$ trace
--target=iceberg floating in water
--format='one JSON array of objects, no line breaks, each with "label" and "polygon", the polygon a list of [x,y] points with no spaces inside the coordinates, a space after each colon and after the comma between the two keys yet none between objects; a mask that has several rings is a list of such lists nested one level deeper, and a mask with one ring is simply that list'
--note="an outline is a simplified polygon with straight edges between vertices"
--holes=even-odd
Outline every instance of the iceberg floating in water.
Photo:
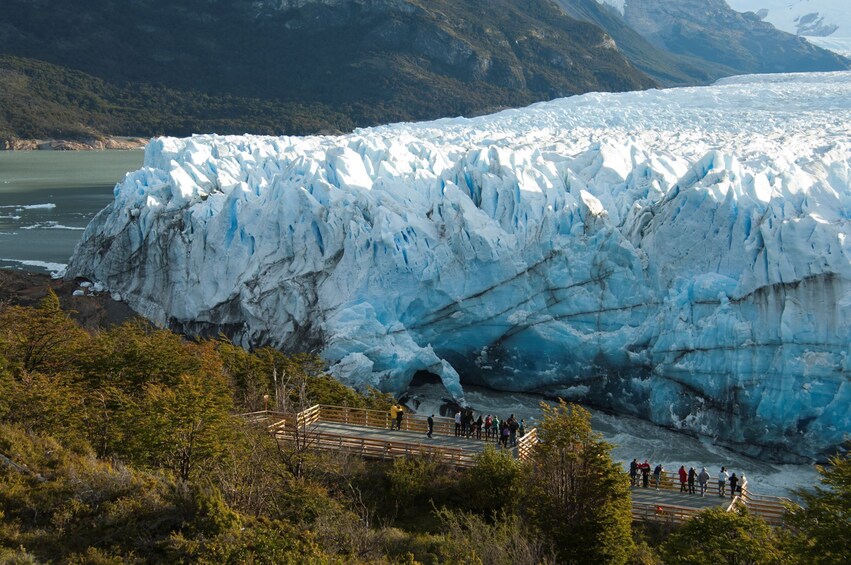
[{"label": "iceberg floating in water", "polygon": [[589,403],[716,439],[750,453],[783,459],[823,457],[851,432],[851,73],[735,77],[709,87],[577,96],[478,118],[383,126],[338,137],[202,136],[154,139],[147,147],[144,166],[115,187],[115,200],[89,224],[65,275],[95,279],[154,322],[198,334],[226,333],[242,344],[321,351],[343,382],[401,392],[419,370],[437,375],[452,394],[461,399],[463,381],[505,390],[577,395]]}]

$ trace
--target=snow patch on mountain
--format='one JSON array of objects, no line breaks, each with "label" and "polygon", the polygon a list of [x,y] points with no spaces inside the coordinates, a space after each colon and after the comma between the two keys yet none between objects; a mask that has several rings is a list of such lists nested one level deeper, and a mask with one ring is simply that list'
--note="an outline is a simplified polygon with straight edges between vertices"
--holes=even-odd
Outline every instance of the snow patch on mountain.
[{"label": "snow patch on mountain", "polygon": [[340,137],[201,136],[154,139],[147,148],[144,166],[115,187],[115,201],[92,220],[68,267],[67,276],[95,279],[154,322],[200,334],[226,333],[242,344],[320,350],[333,364],[334,374],[347,383],[401,392],[419,370],[438,375],[452,396],[463,398],[462,381],[504,390],[549,392],[582,389],[584,401],[713,438],[749,453],[779,458],[824,457],[851,432],[851,75],[844,73],[734,77],[709,87],[577,96],[473,119],[459,118],[365,129]]},{"label": "snow patch on mountain", "polygon": [[832,0],[727,0],[728,4],[735,10],[741,12],[754,12],[777,28],[797,35],[808,36],[826,36],[851,37],[851,2]]},{"label": "snow patch on mountain", "polygon": [[608,5],[614,8],[622,15],[624,14],[624,10],[625,0],[599,0],[600,3]]},{"label": "snow patch on mountain", "polygon": [[847,37],[838,37],[831,36],[827,37],[806,37],[807,40],[820,48],[835,52],[847,58],[851,59],[851,36]]}]

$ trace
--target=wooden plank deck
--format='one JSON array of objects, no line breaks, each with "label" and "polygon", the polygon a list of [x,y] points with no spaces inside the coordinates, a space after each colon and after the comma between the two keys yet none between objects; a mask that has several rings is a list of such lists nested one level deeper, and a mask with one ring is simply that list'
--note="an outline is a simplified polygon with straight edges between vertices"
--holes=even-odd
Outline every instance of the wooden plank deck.
[{"label": "wooden plank deck", "polygon": [[[296,439],[313,448],[345,451],[369,459],[387,459],[416,455],[427,454],[455,467],[471,467],[475,465],[475,457],[489,445],[497,445],[494,439],[488,440],[483,432],[481,439],[454,436],[454,422],[449,418],[435,417],[433,438],[427,438],[425,417],[417,415],[406,415],[403,420],[402,430],[391,430],[389,416],[383,412],[361,409],[317,405],[296,414],[287,414],[265,411],[242,415],[247,420],[263,425],[281,441],[292,441]],[[657,490],[651,476],[650,487],[631,486],[633,520],[680,524],[708,508],[719,507],[729,511],[737,504],[744,504],[751,512],[764,518],[770,525],[782,525],[785,514],[783,500],[775,497],[761,497],[746,491],[732,499],[729,494],[723,497],[717,495],[717,482],[712,478],[705,496],[691,494],[679,492],[679,480],[675,473],[664,472]],[[533,427],[508,450],[515,458],[528,459],[537,441],[537,431]]]},{"label": "wooden plank deck", "polygon": [[[384,441],[401,444],[405,444],[430,449],[454,448],[473,454],[481,453],[487,445],[497,446],[494,441],[480,440],[473,438],[457,437],[453,435],[443,435],[433,434],[432,438],[428,438],[426,432],[421,431],[393,430],[386,428],[368,427],[343,423],[319,421],[309,426],[308,433],[336,434],[359,438],[366,438],[378,441]],[[517,448],[508,448],[516,458]]]}]

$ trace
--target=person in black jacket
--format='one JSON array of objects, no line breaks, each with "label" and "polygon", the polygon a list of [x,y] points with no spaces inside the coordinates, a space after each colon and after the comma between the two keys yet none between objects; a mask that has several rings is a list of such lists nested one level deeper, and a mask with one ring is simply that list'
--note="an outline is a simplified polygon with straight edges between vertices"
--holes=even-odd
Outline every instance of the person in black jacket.
[{"label": "person in black jacket", "polygon": [[731,491],[731,498],[735,498],[737,490],[737,485],[739,480],[736,474],[732,473],[731,477],[729,479],[730,493]]},{"label": "person in black jacket", "polygon": [[688,491],[691,495],[696,493],[695,488],[695,484],[697,473],[693,466],[691,467],[688,473]]}]

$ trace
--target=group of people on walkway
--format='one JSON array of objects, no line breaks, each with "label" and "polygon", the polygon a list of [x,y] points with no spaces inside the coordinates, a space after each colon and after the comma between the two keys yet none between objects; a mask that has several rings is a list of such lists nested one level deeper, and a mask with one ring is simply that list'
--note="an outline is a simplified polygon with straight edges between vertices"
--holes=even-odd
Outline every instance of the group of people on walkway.
[{"label": "group of people on walkway", "polygon": [[493,440],[504,448],[516,446],[517,439],[525,435],[526,429],[524,419],[517,420],[512,413],[508,418],[500,420],[497,415],[488,414],[484,417],[480,413],[476,419],[473,410],[468,408],[457,411],[454,418],[455,424],[455,437],[461,437],[481,439],[483,431],[487,440]]},{"label": "group of people on walkway", "polygon": [[[699,473],[692,467],[687,471],[682,464],[677,473],[680,484],[680,492],[691,494],[696,494],[696,482],[699,487],[701,496],[705,496],[710,484],[711,477],[704,466]],[[742,493],[742,487],[745,483],[745,476],[737,477],[736,473],[729,474],[724,466],[722,466],[717,477],[718,491],[718,497],[726,496],[728,484],[731,498]],[[630,463],[629,472],[632,487],[640,484],[645,488],[649,488],[651,466],[646,458],[643,463],[639,463],[636,458]],[[652,471],[654,487],[658,490],[663,480],[664,467],[658,463]]]},{"label": "group of people on walkway", "polygon": [[[459,409],[454,416],[456,437],[475,438],[481,441],[483,432],[486,440],[494,440],[496,444],[506,448],[516,446],[517,439],[524,436],[526,432],[526,425],[524,419],[517,420],[513,413],[506,419],[501,420],[495,415],[485,415],[479,414],[477,419],[472,409]],[[390,422],[390,430],[401,430],[404,416],[404,407],[400,404],[393,404],[389,410]],[[432,439],[434,426],[434,413],[427,417],[427,436]]]}]

